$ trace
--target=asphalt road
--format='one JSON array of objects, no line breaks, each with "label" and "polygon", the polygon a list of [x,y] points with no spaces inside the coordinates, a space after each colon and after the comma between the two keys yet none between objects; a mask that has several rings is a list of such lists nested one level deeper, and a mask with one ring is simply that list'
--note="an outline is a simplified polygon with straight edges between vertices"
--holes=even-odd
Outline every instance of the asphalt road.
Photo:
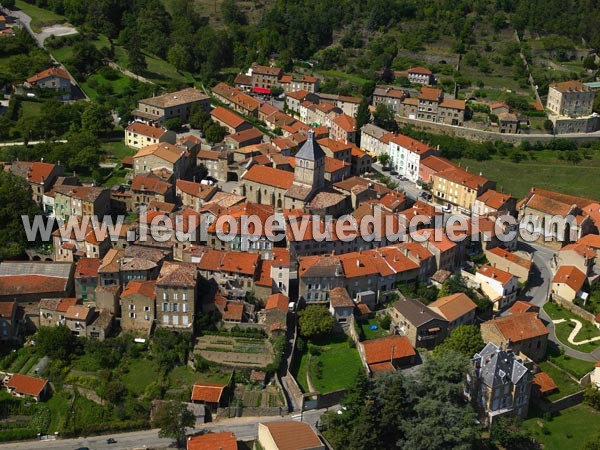
[{"label": "asphalt road", "polygon": [[[158,437],[158,429],[153,429],[126,433],[122,433],[91,437],[83,437],[72,439],[62,439],[46,441],[29,441],[1,444],[0,449],[13,450],[75,450],[81,447],[86,447],[92,450],[115,450],[152,449],[162,449],[167,448],[175,442],[171,439],[163,439]],[[189,434],[205,431],[217,432],[222,431],[234,432],[238,440],[246,441],[256,439],[258,435],[258,423],[287,420],[300,421],[300,412],[285,416],[261,417],[247,417],[227,419],[212,423],[200,425],[190,430]],[[303,412],[303,421],[314,426],[326,409]],[[117,443],[109,444],[105,441],[111,436]]]}]

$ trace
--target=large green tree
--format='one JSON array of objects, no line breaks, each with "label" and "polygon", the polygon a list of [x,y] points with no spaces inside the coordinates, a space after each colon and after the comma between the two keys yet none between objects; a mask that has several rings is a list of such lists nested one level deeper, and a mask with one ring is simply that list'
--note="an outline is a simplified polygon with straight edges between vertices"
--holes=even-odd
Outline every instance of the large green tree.
[{"label": "large green tree", "polygon": [[325,335],[333,330],[333,319],[329,311],[325,307],[316,305],[309,305],[299,313],[300,333],[305,337],[312,339]]},{"label": "large green tree", "polygon": [[158,408],[153,417],[152,426],[160,429],[159,432],[159,437],[176,439],[180,442],[185,436],[186,428],[193,428],[195,425],[195,415],[188,409],[187,405],[181,402],[173,401],[169,401],[164,403]]},{"label": "large green tree", "polygon": [[434,353],[441,354],[450,351],[458,352],[468,357],[472,357],[476,353],[482,350],[485,345],[481,336],[480,330],[477,326],[469,325],[460,325],[452,331],[445,341],[434,349]]},{"label": "large green tree", "polygon": [[113,129],[113,123],[111,114],[107,107],[94,102],[91,102],[84,110],[81,117],[81,125],[83,130],[90,132],[96,136],[107,133]]},{"label": "large green tree", "polygon": [[21,217],[23,215],[30,217],[32,219],[34,215],[40,213],[40,208],[35,203],[32,198],[32,192],[30,186],[22,179],[9,173],[0,171],[0,231],[0,260],[13,259],[22,255],[28,244],[27,238]]}]

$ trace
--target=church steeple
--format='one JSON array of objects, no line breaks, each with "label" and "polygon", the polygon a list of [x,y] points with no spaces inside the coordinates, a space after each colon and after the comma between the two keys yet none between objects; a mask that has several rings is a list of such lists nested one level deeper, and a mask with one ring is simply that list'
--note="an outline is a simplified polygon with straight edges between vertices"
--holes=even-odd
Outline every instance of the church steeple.
[{"label": "church steeple", "polygon": [[311,186],[313,190],[323,189],[324,183],[324,175],[325,157],[326,155],[324,151],[314,138],[314,131],[309,129],[307,140],[295,155],[295,167],[294,174],[295,182],[305,185]]}]

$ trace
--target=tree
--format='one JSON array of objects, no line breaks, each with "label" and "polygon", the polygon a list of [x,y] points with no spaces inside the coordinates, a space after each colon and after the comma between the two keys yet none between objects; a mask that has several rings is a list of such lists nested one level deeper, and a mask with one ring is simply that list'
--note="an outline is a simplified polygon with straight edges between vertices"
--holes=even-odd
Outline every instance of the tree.
[{"label": "tree", "polygon": [[90,132],[96,136],[107,133],[113,129],[112,117],[108,108],[95,102],[90,102],[86,107],[81,116],[81,125],[83,130]]},{"label": "tree", "polygon": [[125,385],[119,380],[111,380],[106,386],[104,392],[104,396],[111,404],[115,405],[120,403],[127,392]]},{"label": "tree", "polygon": [[205,110],[194,105],[190,114],[189,123],[190,127],[196,129],[203,130],[205,126],[211,119],[209,114]]},{"label": "tree", "polygon": [[22,255],[28,244],[28,240],[23,225],[21,218],[22,215],[27,216],[33,221],[33,216],[40,213],[40,207],[33,202],[31,188],[27,182],[16,176],[6,172],[0,172],[0,228],[2,231],[0,234],[0,260],[13,259]]},{"label": "tree", "polygon": [[371,116],[369,108],[369,99],[364,96],[359,105],[356,116],[357,130],[359,130],[366,124],[370,121]]},{"label": "tree", "polygon": [[380,164],[384,167],[387,167],[390,162],[391,159],[389,154],[387,153],[383,153],[378,156],[378,160]]},{"label": "tree", "polygon": [[385,104],[381,103],[378,104],[374,113],[374,123],[379,126],[389,131],[395,131],[398,127],[394,115],[394,110],[389,106]]},{"label": "tree", "polygon": [[527,431],[523,430],[521,424],[523,420],[518,417],[500,417],[498,420],[494,420],[490,435],[490,440],[508,450],[534,450],[540,448],[539,444],[531,437]]},{"label": "tree", "polygon": [[34,339],[36,348],[39,355],[48,356],[49,358],[64,361],[68,361],[75,351],[77,343],[76,338],[66,326],[61,325],[54,327],[40,327]]},{"label": "tree", "polygon": [[300,331],[303,336],[309,339],[314,339],[327,334],[333,330],[333,319],[326,307],[315,305],[309,305],[304,310],[299,313],[299,317]]},{"label": "tree", "polygon": [[222,141],[227,133],[226,129],[215,122],[210,121],[210,123],[204,127],[204,136],[209,143],[214,144]]},{"label": "tree", "polygon": [[127,48],[127,52],[129,64],[128,65],[131,70],[135,73],[139,74],[146,70],[147,66],[145,56],[142,52],[139,43],[138,38],[132,40]]},{"label": "tree", "polygon": [[175,117],[170,119],[169,119],[164,122],[164,127],[168,130],[175,130],[175,131],[180,129],[182,125],[181,119],[179,117]]},{"label": "tree", "polygon": [[155,413],[152,424],[153,427],[160,428],[159,433],[159,437],[164,438],[171,438],[180,441],[185,437],[186,428],[194,428],[195,424],[195,416],[184,403],[173,401],[169,401],[162,404]]},{"label": "tree", "polygon": [[178,71],[182,71],[188,68],[190,61],[189,56],[189,52],[182,44],[176,43],[170,48],[168,52],[167,57],[168,62],[172,64]]},{"label": "tree", "polygon": [[585,392],[585,402],[597,410],[600,411],[600,389],[598,389],[594,387],[588,387]]},{"label": "tree", "polygon": [[552,132],[554,126],[552,121],[548,119],[547,119],[543,121],[543,126],[546,131],[548,131]]},{"label": "tree", "polygon": [[476,353],[482,350],[485,345],[478,327],[471,325],[460,325],[452,331],[445,341],[434,349],[434,353],[439,354],[450,351],[458,352],[468,357],[472,357]]}]

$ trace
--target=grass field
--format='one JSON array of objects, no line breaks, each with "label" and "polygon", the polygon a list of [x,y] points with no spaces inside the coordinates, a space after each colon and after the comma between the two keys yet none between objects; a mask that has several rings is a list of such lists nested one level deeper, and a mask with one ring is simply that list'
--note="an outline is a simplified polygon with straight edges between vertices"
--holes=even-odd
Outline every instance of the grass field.
[{"label": "grass field", "polygon": [[16,0],[14,5],[32,18],[31,26],[34,31],[39,32],[43,27],[58,23],[62,23],[66,21],[65,17],[57,14],[52,11],[40,8],[21,0]]},{"label": "grass field", "polygon": [[123,377],[123,382],[128,390],[139,396],[143,394],[148,385],[153,381],[157,380],[159,376],[158,371],[158,365],[154,361],[143,359],[131,361],[128,365],[128,372]]},{"label": "grass field", "polygon": [[[365,339],[374,339],[380,337],[385,336],[389,333],[379,326],[378,320],[374,319],[371,319],[366,322],[361,323],[360,325],[362,329]],[[372,325],[377,325],[378,328],[375,330],[371,330],[370,327]]]},{"label": "grass field", "polygon": [[[544,420],[539,417],[533,417],[523,422],[523,427],[531,431],[536,440],[540,441],[546,450],[575,449],[579,449],[600,430],[600,412],[597,411],[586,405],[581,404],[562,411],[550,421]],[[544,428],[547,432],[543,432]]]},{"label": "grass field", "polygon": [[594,368],[594,362],[577,359],[565,354],[560,353],[557,351],[549,350],[546,358],[577,379],[580,379]]},{"label": "grass field", "polygon": [[121,161],[126,156],[132,156],[136,153],[136,149],[131,148],[126,146],[123,141],[118,141],[114,142],[110,142],[102,143],[101,147],[106,153],[109,159]]},{"label": "grass field", "polygon": [[[176,68],[166,61],[154,55],[144,53],[147,66],[146,70],[138,75],[140,75],[157,83],[163,83],[171,81],[185,83],[192,83],[195,81],[191,73],[187,72],[179,72]],[[115,62],[122,67],[128,68],[128,58],[126,50],[120,46],[115,46]]]},{"label": "grass field", "polygon": [[556,159],[558,152],[532,152],[528,153],[535,156],[537,160],[529,160],[516,163],[510,160],[495,158],[485,161],[479,161],[467,159],[461,159],[461,166],[476,174],[480,172],[486,177],[496,181],[498,190],[502,189],[522,199],[529,191],[531,187],[553,190],[572,195],[585,197],[591,199],[600,200],[600,191],[596,189],[597,181],[600,177],[600,158],[595,151],[591,160],[583,160],[577,165]]},{"label": "grass field", "polygon": [[576,342],[600,336],[600,331],[594,325],[554,303],[546,303],[543,308],[553,320],[564,319],[568,322],[554,324],[557,337],[562,344],[582,352],[587,353],[591,352],[600,346],[600,340],[593,342],[580,345],[569,344],[568,337],[576,325],[569,319],[575,319],[580,321],[583,326],[577,335],[574,339]]},{"label": "grass field", "polygon": [[[315,388],[322,393],[327,393],[342,389],[346,389],[352,386],[359,371],[362,370],[362,365],[357,349],[350,347],[345,336],[336,336],[325,342],[321,342],[314,345],[320,353],[318,356],[313,356],[311,375],[311,379]],[[310,391],[306,378],[306,374],[309,368],[309,355],[308,351],[302,354],[300,361],[296,361],[294,373],[296,379],[305,393]],[[316,362],[313,358],[317,358],[320,368],[321,378],[318,377],[314,369]]]},{"label": "grass field", "polygon": [[178,366],[170,372],[168,377],[169,381],[169,385],[173,388],[184,387],[182,386],[190,387],[194,384],[204,382],[204,383],[227,384],[231,376],[231,373],[214,370],[199,373],[187,366]]},{"label": "grass field", "polygon": [[543,362],[539,364],[540,368],[552,378],[558,387],[558,392],[552,394],[546,397],[549,401],[555,401],[566,396],[582,390],[583,388],[572,380],[572,379],[567,373],[547,362]]}]

